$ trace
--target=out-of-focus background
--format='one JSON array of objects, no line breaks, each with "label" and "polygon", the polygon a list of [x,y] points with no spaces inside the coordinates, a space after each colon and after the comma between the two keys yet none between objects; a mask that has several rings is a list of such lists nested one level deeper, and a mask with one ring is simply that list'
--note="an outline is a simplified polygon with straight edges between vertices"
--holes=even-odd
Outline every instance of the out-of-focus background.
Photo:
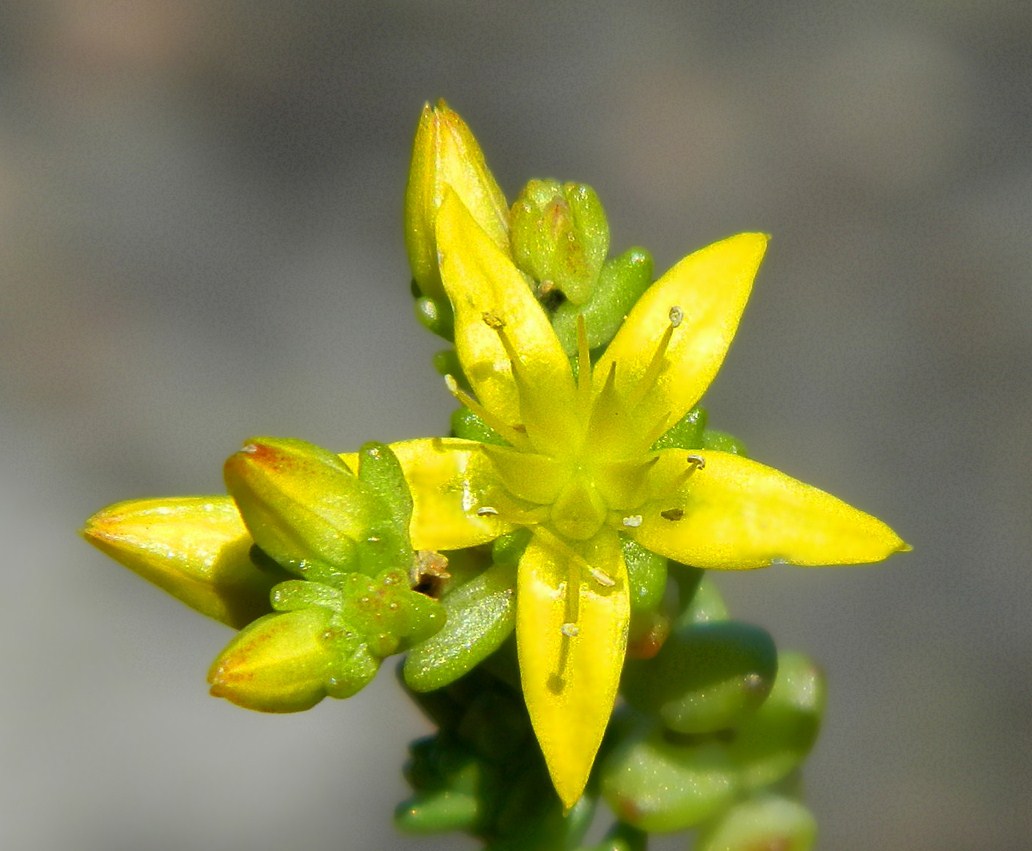
[{"label": "out-of-focus background", "polygon": [[824,849],[1022,849],[1032,834],[1032,463],[1032,5],[1006,0],[927,0],[901,3],[803,2],[344,3],[335,1],[20,2],[0,6],[0,527],[4,551],[0,622],[0,847],[12,849],[471,849],[473,843],[398,839],[390,827],[406,742],[426,729],[397,693],[389,669],[361,696],[291,717],[259,716],[206,696],[205,669],[231,632],[185,609],[84,545],[74,533],[88,513],[133,496],[220,492],[222,460],[253,433],[299,436],[337,448],[443,431],[452,402],[427,361],[439,344],[413,321],[399,217],[412,135],[423,100],[445,97],[470,122],[510,198],[531,175],[591,182],[609,208],[615,249],[646,244],[662,270],[693,248],[736,231],[762,228],[775,236],[736,344],[707,400],[713,424],[742,436],[754,455],[888,520],[916,549],[881,566],[814,571],[786,568],[720,578],[732,610],[823,661],[831,684],[825,731],[805,773]]}]

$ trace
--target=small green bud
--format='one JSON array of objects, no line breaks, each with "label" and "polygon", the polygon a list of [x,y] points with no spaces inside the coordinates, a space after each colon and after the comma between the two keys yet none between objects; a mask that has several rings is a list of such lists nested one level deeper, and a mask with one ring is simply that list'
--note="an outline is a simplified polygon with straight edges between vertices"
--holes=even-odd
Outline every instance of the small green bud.
[{"label": "small green bud", "polygon": [[713,822],[700,830],[695,847],[697,851],[758,851],[762,849],[776,849],[780,851],[810,851],[815,841],[817,827],[815,819],[808,809],[796,801],[775,794],[766,794],[735,804]]},{"label": "small green bud", "polygon": [[510,236],[514,260],[518,266],[541,284],[544,291],[548,286],[558,289],[574,304],[584,304],[590,297],[609,249],[609,229],[604,210],[594,190],[584,184],[560,183],[554,180],[530,180],[512,206]]},{"label": "small green bud", "polygon": [[320,607],[312,607],[299,611],[265,616],[241,631],[213,663],[208,675],[212,695],[225,698],[242,707],[265,712],[290,712],[306,710],[325,697],[335,660],[334,653],[326,637],[333,612]]},{"label": "small green bud", "polygon": [[684,743],[668,740],[658,725],[640,725],[620,741],[604,760],[600,768],[602,795],[619,819],[639,829],[651,832],[677,831],[697,825],[711,818],[730,804],[737,795],[738,787],[736,768],[720,745],[714,742]]},{"label": "small green bud", "polygon": [[424,296],[416,299],[414,307],[417,320],[426,328],[436,335],[450,341],[454,341],[454,313],[450,303],[443,295],[436,298]]},{"label": "small green bud", "polygon": [[657,655],[649,661],[629,661],[624,670],[622,692],[630,704],[643,711],[657,713],[669,729],[684,734],[704,734],[735,727],[743,718],[756,711],[770,693],[777,670],[777,653],[772,639],[766,631],[752,625],[735,621],[716,621],[678,628],[669,637]]},{"label": "small green bud", "polygon": [[633,248],[616,258],[607,261],[602,268],[593,291],[587,302],[581,305],[567,302],[557,307],[552,317],[553,327],[567,355],[575,355],[578,345],[578,315],[584,315],[589,348],[595,349],[609,342],[615,334],[627,314],[652,282],[653,265],[651,255],[642,248]]},{"label": "small green bud", "polygon": [[443,628],[427,640],[412,647],[404,664],[404,680],[413,691],[430,691],[448,684],[462,676],[497,649],[513,630],[516,616],[515,569],[508,565],[495,565],[444,596],[441,603],[447,615]]},{"label": "small green bud", "polygon": [[269,593],[274,584],[284,578],[277,572],[262,571],[251,561],[250,552],[253,542],[232,499],[225,496],[133,500],[112,505],[94,515],[87,521],[82,533],[86,540],[125,566],[201,613],[239,629],[269,611]]},{"label": "small green bud", "polygon": [[743,781],[748,788],[758,789],[781,780],[802,763],[816,741],[824,709],[826,692],[823,674],[811,660],[799,653],[786,652],[780,654],[778,672],[770,695],[761,707],[737,729],[728,745],[729,756],[741,767]]},{"label": "small green bud", "polygon": [[669,448],[692,449],[702,448],[704,440],[704,433],[707,417],[706,410],[700,407],[694,407],[682,419],[661,436],[652,447],[653,451]]},{"label": "small green bud", "polygon": [[337,455],[302,440],[266,437],[253,439],[227,460],[224,469],[226,483],[255,542],[276,562],[300,574],[325,581],[357,568],[356,539],[364,538],[370,525],[376,518],[377,500]]}]

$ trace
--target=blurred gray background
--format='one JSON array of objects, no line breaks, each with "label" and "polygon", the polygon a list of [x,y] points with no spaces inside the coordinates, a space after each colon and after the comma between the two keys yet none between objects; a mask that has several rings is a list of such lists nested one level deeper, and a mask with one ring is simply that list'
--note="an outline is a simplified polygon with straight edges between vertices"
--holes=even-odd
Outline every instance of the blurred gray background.
[{"label": "blurred gray background", "polygon": [[7,849],[472,849],[471,842],[395,838],[390,825],[406,742],[426,729],[397,693],[389,670],[360,697],[284,718],[253,714],[206,696],[206,665],[231,636],[91,550],[74,534],[88,513],[134,496],[220,492],[222,460],[253,433],[299,436],[337,448],[443,431],[452,402],[427,361],[439,344],[413,322],[399,217],[412,135],[423,100],[445,97],[470,122],[510,198],[530,175],[591,182],[609,207],[615,249],[646,244],[663,270],[690,250],[736,231],[761,228],[775,235],[739,336],[708,400],[712,423],[744,437],[755,456],[888,520],[916,549],[881,566],[813,571],[786,568],[720,578],[732,610],[823,661],[832,682],[825,730],[805,774],[824,849],[1024,849],[1032,832],[1032,512],[1030,503],[1032,316],[1032,4],[999,0],[899,2],[370,3],[219,0],[33,1],[0,5],[0,524],[6,553],[0,611],[0,847]]}]

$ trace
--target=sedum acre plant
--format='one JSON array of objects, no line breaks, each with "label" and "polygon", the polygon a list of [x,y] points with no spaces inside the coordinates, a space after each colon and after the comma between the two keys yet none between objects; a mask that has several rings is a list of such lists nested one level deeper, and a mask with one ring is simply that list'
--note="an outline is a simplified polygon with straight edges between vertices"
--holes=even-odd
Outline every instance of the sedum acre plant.
[{"label": "sedum acre plant", "polygon": [[823,677],[806,656],[779,652],[765,630],[731,619],[707,571],[874,562],[909,548],[884,522],[748,457],[740,441],[709,428],[699,401],[724,361],[766,248],[765,234],[744,233],[697,250],[653,282],[651,256],[637,247],[610,258],[608,224],[600,201],[590,186],[532,179],[510,208],[468,126],[443,103],[422,110],[405,201],[405,229],[417,318],[451,345],[434,360],[457,404],[449,435],[366,446],[341,455],[296,439],[253,437],[224,464],[228,495],[139,500],[113,505],[86,521],[86,540],[199,611],[238,630],[208,671],[211,692],[249,709],[286,713],[359,692],[389,655],[405,654],[398,670],[405,689],[439,729],[412,744],[407,773],[414,795],[395,812],[398,827],[411,832],[465,830],[493,849],[578,849],[602,799],[614,820],[598,851],[643,849],[650,833],[697,829],[697,849],[810,848],[816,825],[798,797],[797,771],[816,737],[823,706]]}]

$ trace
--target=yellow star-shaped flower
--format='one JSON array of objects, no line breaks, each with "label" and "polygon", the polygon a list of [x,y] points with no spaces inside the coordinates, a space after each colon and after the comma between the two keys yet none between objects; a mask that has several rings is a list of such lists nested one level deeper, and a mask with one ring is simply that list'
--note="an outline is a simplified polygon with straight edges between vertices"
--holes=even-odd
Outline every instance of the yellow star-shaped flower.
[{"label": "yellow star-shaped flower", "polygon": [[887,525],[833,497],[754,461],[725,452],[652,449],[657,439],[697,403],[720,367],[734,335],[768,240],[761,234],[740,234],[697,251],[676,264],[644,294],[593,367],[583,327],[574,371],[544,311],[511,259],[478,225],[457,196],[449,194],[440,208],[436,228],[442,283],[454,309],[456,350],[476,399],[448,381],[453,393],[483,418],[509,445],[497,446],[456,439],[415,440],[393,446],[405,470],[415,503],[411,532],[416,549],[456,549],[480,544],[522,526],[533,532],[517,573],[517,643],[523,689],[532,722],[560,799],[570,808],[582,793],[615,701],[626,648],[630,606],[621,535],[664,557],[703,568],[746,569],[781,563],[801,565],[847,564],[877,561],[909,548]]}]

